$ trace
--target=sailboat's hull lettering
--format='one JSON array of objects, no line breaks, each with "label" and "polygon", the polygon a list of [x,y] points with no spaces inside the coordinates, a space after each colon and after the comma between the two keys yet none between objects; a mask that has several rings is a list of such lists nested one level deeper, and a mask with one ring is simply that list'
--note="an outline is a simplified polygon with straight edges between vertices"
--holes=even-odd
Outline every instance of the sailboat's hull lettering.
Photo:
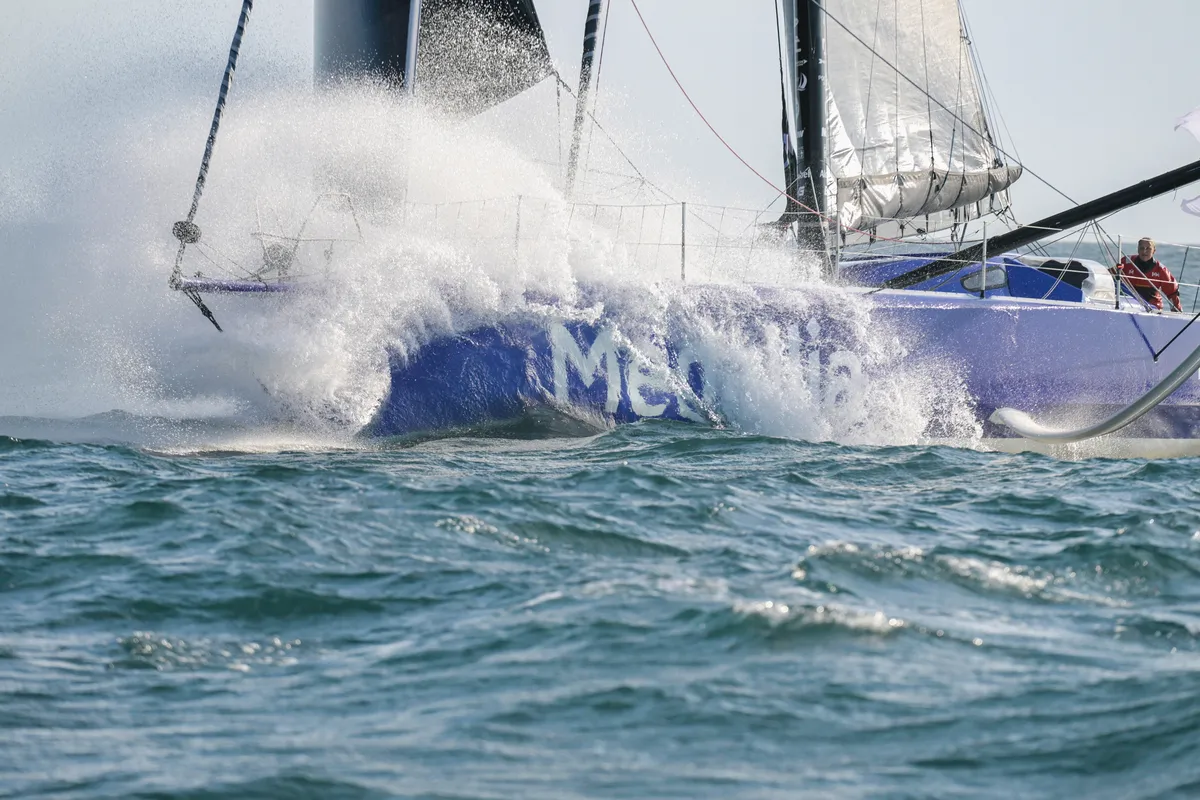
[{"label": "sailboat's hull lettering", "polygon": [[[518,419],[540,406],[588,419],[619,423],[650,419],[741,424],[740,413],[759,419],[763,413],[794,414],[830,419],[842,428],[866,422],[894,402],[911,400],[896,374],[909,371],[923,378],[913,403],[948,386],[961,387],[967,412],[988,435],[1006,436],[1006,430],[989,428],[988,417],[996,408],[1019,404],[1036,412],[1085,414],[1123,405],[1172,369],[1200,342],[1200,331],[1185,331],[1181,345],[1167,350],[1158,363],[1147,357],[1142,339],[1128,336],[1129,312],[1011,300],[981,304],[976,298],[904,292],[863,297],[873,305],[870,324],[852,323],[832,308],[811,308],[802,317],[788,311],[788,297],[777,293],[749,316],[735,302],[710,307],[704,336],[669,323],[647,341],[628,339],[616,320],[547,322],[519,317],[426,344],[415,353],[391,356],[391,389],[367,433],[388,436],[460,429]],[[1129,435],[1169,438],[1200,438],[1200,381],[1189,381]],[[1167,341],[1187,320],[1142,314],[1137,321],[1151,341]],[[930,434],[936,434],[937,414],[929,414]]]}]

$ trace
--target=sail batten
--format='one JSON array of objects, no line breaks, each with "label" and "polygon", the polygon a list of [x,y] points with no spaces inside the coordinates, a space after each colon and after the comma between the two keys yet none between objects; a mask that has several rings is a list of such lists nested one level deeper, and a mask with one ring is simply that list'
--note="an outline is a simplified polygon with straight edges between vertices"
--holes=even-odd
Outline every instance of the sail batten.
[{"label": "sail batten", "polygon": [[982,96],[959,13],[958,0],[809,0],[826,12],[827,108],[830,170],[829,193],[834,196],[842,225],[870,229],[897,220],[929,231],[1008,209],[1007,188],[1022,175],[1020,166],[1005,164],[990,136]]},{"label": "sail batten", "polygon": [[1021,167],[1002,166],[974,172],[941,170],[936,169],[902,172],[871,176],[865,175],[837,179],[838,206],[855,208],[861,219],[873,222],[913,218],[977,204],[992,196],[1002,194],[1021,174]]}]

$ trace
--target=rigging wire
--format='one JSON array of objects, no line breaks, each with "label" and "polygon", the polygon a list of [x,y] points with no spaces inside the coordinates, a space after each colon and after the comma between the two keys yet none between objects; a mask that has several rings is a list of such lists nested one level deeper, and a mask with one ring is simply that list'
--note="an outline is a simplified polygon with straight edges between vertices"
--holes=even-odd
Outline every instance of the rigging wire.
[{"label": "rigging wire", "polygon": [[[1012,134],[984,67],[982,59],[973,46],[973,34],[965,8],[959,3],[960,23],[966,38],[972,66],[978,76],[988,110],[1001,125],[1005,139],[1010,145],[1014,154],[1010,157],[1023,166],[1016,138]],[[1075,200],[1034,172],[1029,173],[1070,202],[1077,203]],[[1020,225],[1011,203],[1004,210],[1015,226]],[[1093,221],[1098,237],[1109,237],[1098,221]],[[1040,250],[1048,256],[1049,252],[1039,243],[1034,245],[1034,249]],[[997,145],[998,150],[1008,156],[1001,145]],[[986,127],[988,118],[986,114],[982,122]]]},{"label": "rigging wire", "polygon": [[[960,43],[958,50],[955,106],[961,109],[963,101],[963,48]],[[959,128],[955,125],[952,130],[949,151],[947,155],[946,182],[949,180],[949,174],[953,163],[955,144],[959,139]],[[960,197],[966,185],[967,159],[965,136],[962,142],[963,157],[961,159],[962,169],[960,175],[961,179],[958,197]],[[933,122],[932,107],[931,103],[927,103],[927,112],[931,130],[931,154],[933,151],[932,136]],[[964,236],[970,220],[969,212],[964,208]],[[956,221],[958,216],[956,207],[955,212]],[[983,118],[986,122],[986,112]],[[924,11],[924,3],[921,10]]]},{"label": "rigging wire", "polygon": [[[809,0],[817,5],[827,17],[848,33],[853,38],[862,45],[866,47],[901,78],[926,96],[960,123],[968,130],[983,138],[988,138],[986,134],[977,129],[950,109],[939,100],[902,72],[893,64],[877,52],[845,24],[826,10],[821,0]],[[1069,202],[1077,204],[1074,200],[1056,187],[1038,173],[1021,164],[1023,170],[1060,195]],[[996,143],[996,150],[1020,165],[1019,160]]]},{"label": "rigging wire", "polygon": [[[595,125],[595,129],[600,131],[623,159],[636,174],[638,178],[664,197],[676,203],[680,202],[669,193],[646,178],[634,162],[622,149],[615,140],[604,128],[599,122],[595,115],[585,109],[584,113],[588,116]],[[577,102],[579,101],[574,91],[557,70],[554,70],[553,75],[558,84]]]},{"label": "rigging wire", "polygon": [[[734,149],[709,121],[683,86],[658,44],[642,14],[636,0],[629,0],[660,59],[677,87],[704,124],[730,153],[751,172],[767,185],[792,201],[800,208],[827,222],[836,222],[835,218],[822,213],[810,207],[777,186],[754,167]],[[843,225],[841,229],[868,236],[872,233]],[[883,241],[900,242],[904,240],[877,236],[873,238]]]},{"label": "rigging wire", "polygon": [[[959,7],[960,23],[966,39],[968,53],[971,59],[971,64],[978,76],[984,95],[984,101],[987,105],[990,112],[1000,123],[1007,141],[1011,143],[1017,163],[1021,163],[1019,149],[1004,117],[983,65],[982,60],[973,46],[973,36],[965,8],[960,2]],[[984,119],[985,126],[987,121],[987,115]]]},{"label": "rigging wire", "polygon": [[1075,244],[1062,269],[1059,271],[1054,283],[1051,286],[1044,294],[1041,299],[1046,300],[1058,287],[1062,282],[1070,268],[1070,264],[1075,258],[1079,248],[1082,244],[1083,236],[1088,226],[1085,226],[1077,238]]},{"label": "rigging wire", "polygon": [[[895,131],[903,130],[901,123],[900,84],[898,80],[895,85],[895,95],[893,99],[893,108],[895,112]],[[901,137],[897,135],[894,139],[894,149],[896,161],[895,168],[895,174],[901,173]],[[893,3],[893,30],[899,30],[900,3]],[[899,37],[893,37],[893,57],[895,61],[899,62]]]},{"label": "rigging wire", "polygon": [[[922,39],[922,55],[926,84],[930,85],[929,68],[929,56],[926,25],[925,20],[925,1],[921,0],[920,4]],[[936,149],[934,135],[932,104],[927,96],[927,118],[929,122],[929,138],[930,152],[929,157],[931,166],[936,163]],[[952,133],[952,138],[945,177],[939,186],[935,186],[935,181],[929,181],[925,203],[928,203],[936,188],[939,192],[949,179],[949,170],[953,155],[953,136],[957,131],[956,127]],[[961,77],[957,86],[961,93]],[[960,184],[959,196],[961,196],[962,187],[965,183]]]},{"label": "rigging wire", "polygon": [[[874,91],[874,80],[875,58],[879,55],[873,45],[868,49],[871,54],[871,62],[868,70],[870,77],[867,83],[865,106],[863,114],[861,140],[865,145],[860,149],[859,160],[859,181],[864,183],[866,178],[865,155],[868,123],[872,109],[871,103]],[[875,43],[878,42],[879,27],[878,22],[881,15],[882,0],[877,0],[876,13]]]},{"label": "rigging wire", "polygon": [[[594,96],[593,105],[594,112],[599,114],[600,84],[607,38],[607,27],[612,4],[611,0],[605,7],[604,21],[600,41],[600,48],[597,61],[596,73],[593,92]],[[583,161],[585,174],[590,160],[590,154],[595,128],[595,114],[590,116],[593,124],[589,129],[588,140]]]},{"label": "rigging wire", "polygon": [[[229,53],[226,67],[221,84],[210,130],[201,163],[190,208],[186,219],[173,224],[172,232],[180,243],[173,271],[169,281],[170,286],[177,287],[182,274],[182,260],[187,244],[200,242],[200,230],[194,222],[204,187],[223,112],[234,74],[242,40],[253,5],[253,0],[244,0]],[[220,326],[195,289],[185,291],[185,295],[194,303],[205,317],[221,332]]]},{"label": "rigging wire", "polygon": [[558,132],[558,160],[557,164],[559,171],[559,178],[563,179],[562,171],[564,163],[563,154],[562,106],[561,95],[561,84],[556,81],[556,128]]},{"label": "rigging wire", "polygon": [[[594,113],[585,109],[584,112],[592,122],[594,126],[608,141],[636,175],[636,180],[672,203],[677,205],[681,202],[670,193],[647,178],[641,171],[636,164],[624,151],[609,132],[602,126]],[[564,90],[578,103],[578,99],[573,89],[555,69],[553,75],[559,87]],[[712,224],[701,218],[696,218],[707,227],[712,228]],[[596,173],[601,171],[591,170]]]},{"label": "rigging wire", "polygon": [[253,0],[244,0],[233,39],[221,85],[211,125],[194,190],[192,201],[185,221],[176,223],[172,232],[180,241],[180,247],[176,263],[176,272],[180,271],[180,264],[186,244],[198,241],[200,233],[194,222],[205,184],[223,112],[232,82],[243,36],[253,4]]},{"label": "rigging wire", "polygon": [[193,221],[198,209],[217,136],[221,119],[233,78],[241,43],[253,4],[253,0],[243,0],[243,5],[229,54],[225,72],[222,80],[211,126],[195,187],[194,194],[187,218],[189,223]]}]

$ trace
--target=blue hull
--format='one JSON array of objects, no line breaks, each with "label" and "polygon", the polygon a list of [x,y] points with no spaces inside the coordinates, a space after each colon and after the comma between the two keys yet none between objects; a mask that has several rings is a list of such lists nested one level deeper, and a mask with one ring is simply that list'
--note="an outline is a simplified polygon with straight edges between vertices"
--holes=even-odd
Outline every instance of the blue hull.
[{"label": "blue hull", "polygon": [[[387,437],[466,430],[510,422],[545,408],[600,425],[655,419],[720,423],[730,402],[739,402],[724,364],[705,337],[737,342],[769,356],[760,365],[789,375],[789,390],[808,394],[796,413],[840,415],[846,424],[869,424],[871,414],[907,393],[898,370],[915,377],[908,382],[941,403],[956,386],[960,417],[968,415],[984,438],[1011,436],[1009,430],[986,421],[996,407],[1015,407],[1045,422],[1092,422],[1131,402],[1164,377],[1200,343],[1200,325],[1189,329],[1155,362],[1152,355],[1184,327],[1187,317],[1088,304],[915,291],[853,291],[818,299],[801,290],[693,287],[653,327],[617,313],[592,321],[518,317],[431,342],[409,356],[390,354],[391,391],[365,433]],[[1200,378],[1192,378],[1163,404],[1119,435],[1155,439],[1200,439]],[[932,414],[922,435],[934,439],[962,435],[947,428],[947,414]],[[847,299],[859,307],[845,314]]]}]

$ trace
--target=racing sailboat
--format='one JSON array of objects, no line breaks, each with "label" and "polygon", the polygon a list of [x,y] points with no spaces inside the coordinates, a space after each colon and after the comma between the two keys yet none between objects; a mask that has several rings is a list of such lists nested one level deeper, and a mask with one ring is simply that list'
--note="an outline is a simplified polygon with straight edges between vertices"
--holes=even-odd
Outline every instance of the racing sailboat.
[{"label": "racing sailboat", "polygon": [[[509,421],[543,409],[604,424],[644,420],[719,421],[738,398],[715,340],[749,342],[774,359],[764,368],[786,378],[801,412],[838,420],[842,431],[868,426],[915,385],[934,386],[922,424],[927,438],[962,438],[965,415],[970,437],[1019,446],[1017,436],[1054,443],[1112,434],[1160,443],[1165,451],[1200,439],[1199,329],[1181,315],[1159,312],[1097,262],[1018,254],[1015,249],[1200,178],[1200,161],[1003,235],[969,243],[963,238],[971,221],[1009,213],[1007,190],[1023,172],[995,146],[957,0],[778,0],[784,212],[771,227],[793,252],[819,260],[835,285],[819,292],[806,285],[687,283],[664,305],[651,325],[638,324],[598,287],[587,295],[602,302],[510,317],[389,354],[390,388],[365,434],[384,437],[467,429]],[[553,73],[531,0],[390,0],[317,0],[317,83],[374,74],[410,91],[416,84],[447,105],[484,106],[504,100]],[[523,35],[525,57],[511,67],[482,60],[467,68],[470,42]],[[585,82],[601,3],[591,0],[585,34]],[[950,245],[923,244],[920,236],[949,231]],[[464,77],[490,76],[481,88],[468,88]],[[195,281],[183,289],[204,309]]]}]

